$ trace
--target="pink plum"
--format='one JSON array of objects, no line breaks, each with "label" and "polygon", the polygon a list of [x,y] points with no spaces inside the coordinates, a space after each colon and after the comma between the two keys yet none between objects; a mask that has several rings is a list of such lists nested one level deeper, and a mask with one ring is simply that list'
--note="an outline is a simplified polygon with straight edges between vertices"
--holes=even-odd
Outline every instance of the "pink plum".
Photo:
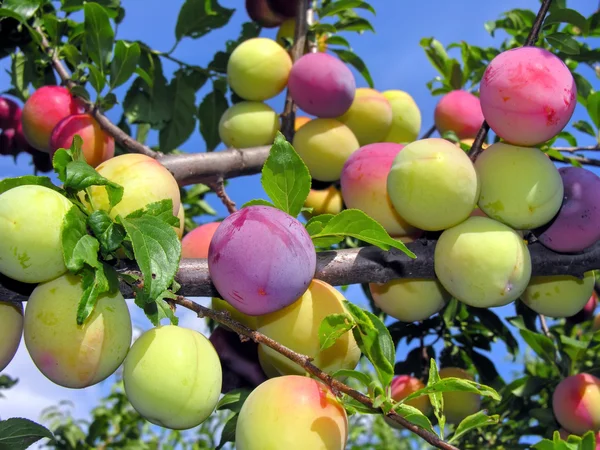
[{"label": "pink plum", "polygon": [[454,90],[443,96],[436,106],[434,113],[434,119],[436,127],[441,134],[447,131],[454,131],[459,139],[475,138],[484,120],[479,98],[469,92],[461,90]]},{"label": "pink plum", "polygon": [[600,239],[600,198],[597,194],[600,190],[600,177],[587,169],[576,167],[563,167],[558,170],[564,184],[564,195],[561,207],[554,219],[547,225],[535,231],[538,240],[545,246],[557,252],[566,253],[577,253],[591,246]]},{"label": "pink plum", "polygon": [[309,53],[297,60],[292,67],[288,81],[288,89],[293,99],[300,108],[306,112],[321,118],[334,118],[342,115],[350,108],[355,96],[356,82],[350,69],[340,60],[326,53]]},{"label": "pink plum", "polygon": [[219,226],[221,222],[212,222],[201,225],[190,232],[182,239],[182,258],[207,258],[208,256],[209,247],[212,237]]},{"label": "pink plum", "polygon": [[[402,400],[415,392],[425,388],[425,386],[423,382],[417,378],[407,375],[398,375],[400,376],[395,376],[390,386],[392,399],[398,402]],[[426,415],[430,414],[431,410],[431,404],[428,395],[424,395],[408,401],[405,404],[416,408]],[[387,417],[383,418],[391,427],[398,429],[404,429],[399,424]]]},{"label": "pink plum", "polygon": [[0,129],[16,128],[16,127],[20,121],[22,113],[21,108],[12,100],[8,98],[4,97],[0,97]]},{"label": "pink plum", "polygon": [[361,147],[349,157],[343,168],[340,180],[341,184],[342,196],[347,207],[359,209],[363,211],[382,225],[391,236],[398,237],[414,234],[419,230],[404,220],[394,208],[387,192],[387,179],[395,157],[403,148],[403,144],[387,143],[376,143]]},{"label": "pink plum", "polygon": [[480,87],[481,106],[485,119],[495,133],[504,140],[515,145],[532,146],[542,143],[555,136],[564,128],[570,119],[576,106],[577,90],[572,74],[562,60],[547,50],[529,46],[504,51],[492,60],[485,71]]},{"label": "pink plum", "polygon": [[59,86],[43,86],[35,91],[28,99],[25,104],[22,113],[22,122],[23,132],[29,144],[38,150],[48,152],[50,151],[50,137],[53,130],[58,123],[67,116],[74,114],[80,114],[85,112],[84,105],[81,100],[74,97],[67,88]]},{"label": "pink plum", "polygon": [[583,373],[570,376],[562,380],[558,385],[553,393],[552,402],[553,411],[556,419],[561,426],[572,433],[582,435],[589,431],[600,431],[600,380],[591,374]]},{"label": "pink plum", "polygon": [[227,217],[216,230],[209,247],[208,264],[210,275],[221,297],[239,311],[251,316],[256,316],[281,310],[297,300],[308,288],[316,270],[316,252],[310,236],[302,224],[295,218],[276,208],[256,205],[245,207]]}]

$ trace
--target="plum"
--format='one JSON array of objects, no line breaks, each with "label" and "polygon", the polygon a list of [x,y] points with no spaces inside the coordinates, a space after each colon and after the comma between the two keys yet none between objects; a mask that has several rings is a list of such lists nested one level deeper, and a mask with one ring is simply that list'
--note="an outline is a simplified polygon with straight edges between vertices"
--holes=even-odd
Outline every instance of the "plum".
[{"label": "plum", "polygon": [[76,320],[79,303],[84,293],[81,277],[67,274],[50,281],[40,284],[35,288],[29,298],[24,317],[24,341],[30,356],[37,367],[49,380],[63,387],[80,389],[99,383],[114,373],[124,360],[131,344],[132,334],[131,318],[126,302],[119,291],[100,295],[92,313],[83,325],[79,326]]},{"label": "plum", "polygon": [[308,53],[300,58],[293,64],[288,81],[288,88],[294,102],[306,113],[322,118],[335,118],[347,112],[351,106],[355,97],[356,87],[356,81],[351,71],[342,61],[331,55],[324,53]]},{"label": "plum", "polygon": [[0,195],[0,218],[5,219],[0,221],[0,272],[15,280],[27,283],[37,283],[51,280],[66,272],[62,244],[62,226],[65,216],[73,206],[72,202],[58,192],[46,187],[35,185],[23,185],[10,189]]},{"label": "plum", "polygon": [[589,431],[600,432],[600,379],[590,374],[585,373],[581,373],[565,378],[559,383],[554,391],[552,398],[552,406],[555,418],[562,427],[569,431],[578,435],[582,435]]},{"label": "plum", "polygon": [[255,316],[277,311],[296,301],[307,289],[315,273],[316,265],[316,252],[310,236],[304,227],[297,219],[278,209],[267,206],[254,205],[245,207],[230,215],[224,220],[214,234],[209,247],[208,264],[210,276],[221,297],[242,313]]},{"label": "plum", "polygon": [[16,128],[20,122],[22,111],[18,104],[12,100],[6,97],[0,97],[0,129],[7,129]]},{"label": "plum", "polygon": [[[443,411],[448,423],[457,424],[470,415],[474,414],[480,410],[481,406],[481,397],[477,394],[469,392],[464,392],[457,391],[453,392],[443,392],[444,406]],[[470,373],[463,369],[455,367],[444,367],[439,372],[440,379],[451,378],[449,377],[474,381],[473,377]]]},{"label": "plum", "polygon": [[554,137],[565,127],[573,114],[577,101],[577,88],[570,70],[561,59],[549,51],[538,47],[526,46],[505,51],[496,56],[489,64],[484,73],[480,86],[480,98],[483,115],[493,131],[506,142],[520,146],[534,146]]},{"label": "plum", "polygon": [[194,330],[172,325],[154,327],[144,333],[134,342],[123,364],[123,379],[126,396],[132,405],[145,419],[154,424],[176,430],[186,430],[197,426],[206,420],[213,412],[219,399],[222,386],[222,369],[219,357],[212,343],[202,334]]},{"label": "plum", "polygon": [[280,124],[278,114],[269,106],[261,102],[247,101],[243,101],[229,107],[221,117],[219,123],[218,129],[220,138],[226,146],[240,149],[273,144],[277,132],[280,128]]},{"label": "plum", "polygon": [[412,96],[406,92],[399,90],[389,90],[382,93],[384,97],[388,99],[392,109],[392,123],[387,135],[383,140],[384,142],[403,143],[409,143],[417,139],[420,132],[422,119],[420,111]]},{"label": "plum", "polygon": [[393,206],[387,191],[387,179],[395,157],[402,149],[404,145],[392,143],[376,143],[361,147],[349,157],[343,167],[340,180],[342,195],[347,208],[355,208],[363,211],[382,225],[391,236],[400,237],[414,234],[419,230],[403,219]]},{"label": "plum", "polygon": [[304,207],[309,208],[313,208],[312,212],[302,211],[305,218],[310,219],[311,217],[323,214],[336,214],[340,213],[343,207],[343,199],[341,193],[333,184],[326,189],[311,189],[304,203]]},{"label": "plum", "polygon": [[447,131],[454,131],[459,139],[474,138],[483,124],[484,120],[479,98],[469,92],[462,90],[454,90],[443,96],[436,106],[434,113],[434,121],[440,135]]},{"label": "plum", "polygon": [[214,234],[221,222],[210,222],[199,226],[188,233],[182,240],[182,258],[208,258],[208,252],[211,240]]},{"label": "plum", "polygon": [[23,307],[21,303],[15,303],[0,301],[0,373],[5,369],[14,357],[18,349],[23,333]]},{"label": "plum", "polygon": [[238,417],[235,440],[237,450],[341,450],[345,448],[348,436],[348,419],[345,409],[327,386],[318,380],[296,375],[290,375],[269,379],[252,391],[243,404]]},{"label": "plum", "polygon": [[600,199],[597,194],[600,190],[600,177],[591,171],[577,167],[563,167],[558,169],[564,188],[564,196],[558,213],[553,220],[538,230],[534,230],[534,234],[543,245],[557,252],[566,253],[576,253],[584,250],[600,240]]},{"label": "plum", "polygon": [[269,7],[276,13],[288,18],[292,18],[296,16],[299,0],[267,0]]},{"label": "plum", "polygon": [[475,216],[469,218],[458,225],[443,231],[437,242],[434,255],[434,267],[437,278],[445,289],[460,301],[475,307],[490,307],[503,306],[519,298],[529,284],[532,269],[530,253],[523,239],[511,228],[493,219]]},{"label": "plum", "polygon": [[559,211],[563,197],[564,189],[562,179],[556,166],[537,148],[516,146],[500,142],[492,145],[479,156],[475,163],[480,182],[480,195],[478,203],[480,209],[491,218],[502,222],[516,229],[524,230],[539,227],[549,222]]},{"label": "plum", "polygon": [[264,28],[273,28],[278,26],[284,21],[285,17],[276,13],[270,8],[268,0],[246,0],[245,4],[247,13],[251,20],[257,23]]},{"label": "plum", "polygon": [[[220,298],[216,297],[212,297],[211,302],[211,308],[216,311],[227,311],[232,319],[239,322],[244,325],[256,331],[257,327],[257,317],[247,315],[241,312],[236,309],[226,301]],[[226,325],[220,324],[221,327],[227,330],[231,331]]]},{"label": "plum", "polygon": [[227,66],[227,78],[231,88],[239,97],[251,101],[263,101],[274,97],[283,91],[288,81],[292,65],[291,56],[275,40],[258,37],[249,39],[240,44],[231,54]]},{"label": "plum", "polygon": [[70,115],[77,114],[81,114],[85,112],[85,104],[79,99],[73,96],[67,88],[59,86],[43,86],[36,90],[26,101],[23,108],[21,120],[24,135],[30,145],[39,151],[50,152],[50,137],[55,126],[62,120]]},{"label": "plum", "polygon": [[429,231],[439,231],[459,224],[471,214],[479,197],[479,182],[476,170],[466,153],[449,141],[438,138],[429,138],[413,142],[405,146],[394,159],[387,181],[387,190],[393,206],[405,221],[418,228]]},{"label": "plum", "polygon": [[567,322],[573,324],[577,324],[592,320],[594,317],[594,313],[596,309],[598,302],[598,298],[597,294],[595,290],[593,290],[592,294],[582,310],[574,315],[567,318]]},{"label": "plum", "polygon": [[[417,391],[426,388],[423,382],[417,378],[407,375],[398,375],[400,376],[395,376],[390,386],[392,399],[398,402]],[[403,403],[416,408],[426,415],[430,414],[432,409],[428,395],[423,395]],[[398,429],[403,429],[403,427],[386,416],[384,419],[391,427]]]},{"label": "plum", "polygon": [[338,120],[347,125],[353,132],[361,145],[365,145],[383,141],[391,129],[393,115],[390,101],[382,94],[374,89],[366,88],[358,88],[351,106],[345,113],[338,117]]}]

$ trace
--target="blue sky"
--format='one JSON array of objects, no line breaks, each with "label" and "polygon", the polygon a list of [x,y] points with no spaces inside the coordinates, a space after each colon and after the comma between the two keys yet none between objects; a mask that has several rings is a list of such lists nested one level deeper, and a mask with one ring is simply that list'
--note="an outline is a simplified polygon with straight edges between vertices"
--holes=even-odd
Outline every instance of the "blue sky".
[{"label": "blue sky", "polygon": [[[478,46],[498,45],[500,38],[491,38],[484,28],[484,21],[497,19],[501,13],[513,8],[526,8],[538,10],[539,0],[511,0],[497,1],[463,0],[451,2],[436,0],[414,2],[395,0],[372,0],[378,14],[371,19],[377,33],[365,33],[362,37],[350,32],[346,36],[355,50],[369,66],[377,90],[401,89],[410,93],[421,108],[423,132],[433,124],[433,111],[439,98],[432,98],[425,84],[438,74],[427,60],[419,44],[420,38],[433,36],[445,45],[462,40]],[[38,373],[22,344],[14,361],[6,373],[21,378],[19,385],[7,393],[7,398],[0,401],[0,417],[20,415],[36,420],[42,408],[54,404],[63,398],[77,402],[76,417],[83,417],[110,385],[111,381],[82,391],[74,391],[55,386]],[[175,42],[174,29],[182,0],[167,2],[157,0],[135,1],[124,1],[127,10],[124,22],[119,26],[117,38],[143,41],[154,49],[168,51]],[[238,8],[229,25],[199,40],[184,39],[177,48],[173,56],[189,63],[204,66],[211,60],[214,52],[223,48],[226,40],[237,38],[241,23],[248,20],[241,0],[220,0],[224,7]],[[264,197],[258,175],[230,180],[228,194],[240,205],[251,199]],[[0,159],[0,178],[32,173],[28,156],[22,155],[15,166],[9,158]],[[506,351],[502,343],[494,347],[493,359],[502,375],[507,377],[517,367],[505,361]],[[181,148],[188,152],[204,151],[204,143],[197,129],[192,136]],[[589,0],[568,0],[568,5],[586,15],[594,11],[597,2]],[[181,311],[182,325],[204,330],[204,323],[192,314]],[[9,59],[0,60],[0,91],[8,87],[9,79],[5,71],[9,69]],[[358,303],[364,302],[364,298],[359,287],[351,287],[346,293],[347,298]],[[150,322],[133,307],[134,321],[138,327],[147,328]],[[267,102],[279,112],[283,108],[283,95]],[[212,205],[222,217],[227,213],[216,197],[211,196]],[[177,64],[163,60],[163,68],[168,76],[178,68]],[[600,84],[591,70],[581,72],[599,89]],[[581,145],[593,145],[593,139],[577,133]],[[514,308],[510,305],[496,311],[504,316],[514,314]],[[208,83],[197,95],[196,104],[210,91]],[[120,117],[120,109],[116,107],[107,115],[115,121]],[[579,104],[572,121],[586,117]],[[261,36],[274,37],[276,29],[264,30]],[[397,355],[402,358],[411,348],[400,347]],[[117,90],[118,97],[122,99],[128,84]],[[149,140],[150,145],[157,143],[157,134],[151,134]],[[357,73],[356,78],[359,86],[367,85]]]}]

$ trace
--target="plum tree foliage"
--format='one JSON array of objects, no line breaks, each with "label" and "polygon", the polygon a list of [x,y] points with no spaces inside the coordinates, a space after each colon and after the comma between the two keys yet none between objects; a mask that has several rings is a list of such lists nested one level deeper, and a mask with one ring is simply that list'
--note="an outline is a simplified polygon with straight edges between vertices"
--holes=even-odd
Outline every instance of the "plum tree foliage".
[{"label": "plum tree foliage", "polygon": [[[586,17],[563,0],[542,0],[539,11],[515,9],[484,25],[498,45],[487,47],[422,38],[420,44],[438,75],[425,84],[438,100],[433,117],[426,118],[402,83],[385,92],[377,90],[366,63],[353,50],[346,36],[375,31],[369,19],[377,11],[367,0],[247,0],[234,10],[215,1],[183,0],[175,28],[175,46],[166,53],[116,35],[128,9],[121,0],[0,0],[0,58],[10,62],[10,85],[0,96],[0,156],[30,155],[35,174],[0,181],[0,391],[19,382],[8,375],[21,338],[38,370],[56,385],[81,390],[116,374],[115,385],[85,421],[75,421],[64,403],[43,412],[40,424],[14,416],[0,421],[0,448],[24,449],[43,438],[46,448],[321,449],[485,449],[592,450],[600,448],[600,315],[596,315],[596,271],[600,269],[600,177],[587,168],[600,162],[581,152],[600,150],[600,95],[591,79],[600,73],[600,10]],[[246,17],[237,38],[218,46],[206,67],[182,61],[173,54],[181,40],[192,39],[206,46],[211,32],[226,26],[235,12]],[[226,194],[226,178],[260,172],[265,197],[239,206]],[[134,341],[124,293],[130,292],[153,326]],[[179,326],[178,313],[183,307],[209,318],[210,336]],[[179,149],[198,128],[206,149],[191,156]],[[230,214],[219,218],[207,194],[214,192]],[[185,298],[189,292],[213,297],[209,309]],[[496,365],[506,355],[519,370],[509,377]],[[365,296],[361,303],[347,293],[346,286],[360,283]],[[179,67],[169,78],[161,66],[167,59]],[[113,108],[122,114],[115,125],[103,114]],[[278,28],[275,40],[261,35],[264,28]],[[158,133],[157,146],[145,145],[150,131]],[[283,94],[280,110],[264,103]],[[495,308],[503,306],[513,312],[501,318]],[[586,118],[572,120],[577,105]]]}]

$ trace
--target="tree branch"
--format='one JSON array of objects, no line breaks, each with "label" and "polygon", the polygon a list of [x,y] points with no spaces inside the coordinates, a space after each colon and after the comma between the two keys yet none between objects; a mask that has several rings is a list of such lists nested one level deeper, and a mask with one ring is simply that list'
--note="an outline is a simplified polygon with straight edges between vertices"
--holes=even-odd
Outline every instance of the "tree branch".
[{"label": "tree branch", "polygon": [[600,167],[600,160],[598,159],[589,158],[581,156],[564,157],[563,159],[558,158],[551,156],[550,157],[551,160],[554,161],[566,163],[571,163],[575,162],[580,164],[585,165]]},{"label": "tree branch", "polygon": [[[553,0],[543,0],[543,2],[533,24],[524,46],[530,46],[535,45],[545,17]],[[484,120],[472,146],[468,153],[470,159],[474,162],[483,150],[482,145],[484,142],[490,127],[488,123]]]},{"label": "tree branch", "polygon": [[553,147],[551,148],[560,152],[567,152],[572,153],[584,151],[600,151],[600,145],[596,145],[592,146],[572,147]]},{"label": "tree branch", "polygon": [[[173,302],[197,313],[199,317],[208,317],[230,328],[241,336],[249,338],[257,343],[265,345],[276,351],[302,367],[309,373],[323,382],[336,394],[343,393],[375,411],[382,411],[378,408],[374,408],[372,400],[367,396],[343,383],[333,378],[313,364],[310,357],[298,353],[280,344],[276,341],[261,333],[251,329],[232,319],[227,312],[215,311],[198,304],[182,296],[178,296]],[[393,411],[386,415],[392,420],[419,436],[434,447],[446,450],[459,450],[458,448],[445,442],[435,435],[418,427]]]},{"label": "tree branch", "polygon": [[[94,117],[99,124],[107,133],[111,135],[120,146],[131,152],[140,153],[153,158],[161,157],[161,153],[155,151],[137,141],[115,125],[95,107],[95,105],[85,99],[79,97],[84,104],[87,112]],[[35,30],[40,34],[41,48],[51,59],[52,66],[68,89],[76,85],[65,67],[60,60],[57,54],[52,48],[45,35],[42,29],[38,26]]]},{"label": "tree branch", "polygon": [[216,179],[217,180],[209,181],[207,185],[215,192],[222,202],[226,207],[229,213],[231,214],[237,211],[236,204],[227,194],[225,188],[224,184],[224,180],[221,176]]},{"label": "tree branch", "polygon": [[[406,245],[418,258],[412,259],[399,250],[393,249],[385,251],[375,246],[318,252],[315,277],[334,286],[368,283],[381,283],[400,278],[412,279],[416,278],[435,279],[434,260],[435,240],[417,240]],[[546,248],[539,241],[528,246],[531,256],[533,276],[545,276],[567,274],[583,278],[584,273],[593,270],[600,269],[600,241],[584,253],[574,254],[560,254]],[[207,259],[182,259],[176,279],[181,286],[179,295],[210,297],[219,295],[210,278]],[[15,282],[0,276],[0,298],[4,301],[25,301],[35,286]],[[133,262],[119,268],[119,273],[141,276],[141,272]],[[132,298],[133,292],[127,284],[121,284],[121,291],[126,298]]]},{"label": "tree branch", "polygon": [[436,130],[436,125],[434,124],[418,139],[420,140],[425,139],[431,137]]}]

